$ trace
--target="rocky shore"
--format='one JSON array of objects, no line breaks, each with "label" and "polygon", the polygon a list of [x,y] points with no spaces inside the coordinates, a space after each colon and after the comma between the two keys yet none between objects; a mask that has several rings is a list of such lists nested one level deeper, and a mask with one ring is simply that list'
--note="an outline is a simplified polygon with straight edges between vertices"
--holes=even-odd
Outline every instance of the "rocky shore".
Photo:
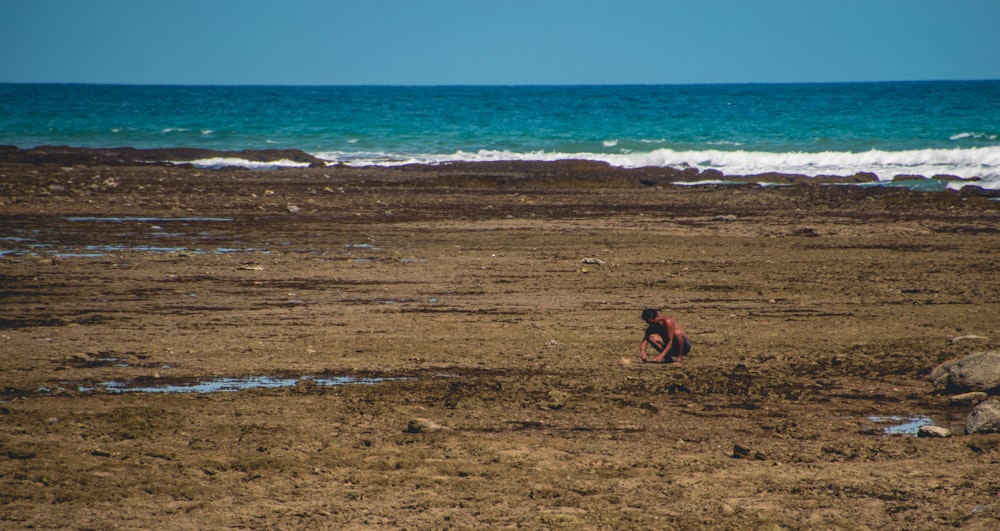
[{"label": "rocky shore", "polygon": [[[900,187],[829,186],[793,175],[746,178],[748,185],[677,185],[711,178],[691,169],[617,169],[589,162],[464,164],[386,168],[327,167],[293,152],[279,155],[311,166],[270,172],[233,168],[209,170],[163,163],[205,154],[54,148],[0,149],[0,519],[3,527],[136,528],[911,528],[995,529],[1000,523],[1000,434],[965,431],[971,408],[996,402],[993,387],[966,401],[953,396],[970,391],[930,377],[940,363],[998,350],[1000,303],[1000,203],[983,190],[916,192]],[[690,334],[694,349],[681,366],[646,365],[638,359],[642,308],[654,306],[675,317]],[[951,437],[916,437],[923,425],[950,429]],[[276,153],[241,153],[248,160],[274,160]]]}]

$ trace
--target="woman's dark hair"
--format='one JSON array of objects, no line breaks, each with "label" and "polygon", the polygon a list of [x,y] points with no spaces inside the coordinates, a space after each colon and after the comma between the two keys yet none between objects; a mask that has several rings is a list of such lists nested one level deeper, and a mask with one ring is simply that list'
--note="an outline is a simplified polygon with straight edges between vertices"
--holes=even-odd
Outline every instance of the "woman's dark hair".
[{"label": "woman's dark hair", "polygon": [[653,309],[645,309],[642,313],[642,320],[648,320],[656,318],[658,314],[657,310]]}]

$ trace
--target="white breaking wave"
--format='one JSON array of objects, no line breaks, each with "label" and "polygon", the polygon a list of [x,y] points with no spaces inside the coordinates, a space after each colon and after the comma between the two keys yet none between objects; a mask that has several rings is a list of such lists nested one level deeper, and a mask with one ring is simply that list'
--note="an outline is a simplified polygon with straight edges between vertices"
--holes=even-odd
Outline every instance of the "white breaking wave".
[{"label": "white breaking wave", "polygon": [[[457,162],[593,160],[624,168],[652,167],[693,168],[701,170],[717,170],[728,176],[756,175],[768,173],[793,174],[811,176],[850,176],[859,173],[873,173],[882,181],[888,181],[899,175],[919,175],[926,176],[947,175],[980,181],[949,183],[951,189],[973,184],[992,189],[1000,189],[1000,146],[962,149],[931,149],[900,151],[834,152],[793,152],[781,153],[713,150],[695,151],[678,151],[667,149],[625,154],[532,152],[516,152],[500,150],[460,151],[449,154],[410,155],[381,152],[320,152],[313,155],[329,163],[359,167],[372,166],[390,167],[411,164],[443,164]],[[231,166],[260,169],[303,168],[310,164],[291,160],[251,161],[246,159],[217,157],[175,163],[189,163],[199,168],[214,169]]]},{"label": "white breaking wave", "polygon": [[[815,176],[850,176],[859,173],[873,173],[881,180],[890,180],[897,175],[949,175],[969,179],[980,179],[979,185],[985,188],[1000,189],[1000,146],[959,149],[930,149],[895,151],[874,150],[863,152],[793,152],[777,153],[734,150],[680,151],[665,149],[623,154],[534,152],[517,152],[497,150],[482,150],[475,152],[460,151],[450,154],[428,154],[414,155],[383,153],[320,152],[313,155],[321,159],[351,166],[396,166],[408,164],[439,164],[456,162],[593,160],[624,168],[653,167],[692,167],[701,170],[714,169],[730,176],[776,173]],[[959,187],[970,183],[955,183],[952,187]]]},{"label": "white breaking wave", "polygon": [[250,169],[257,169],[261,170],[287,168],[301,168],[308,167],[310,163],[297,162],[285,159],[265,162],[261,161],[252,161],[240,158],[233,158],[217,157],[187,161],[170,161],[174,164],[191,164],[198,168],[211,169],[217,169],[227,167],[242,167]]},{"label": "white breaking wave", "polygon": [[951,136],[949,139],[953,141],[961,140],[971,138],[977,140],[986,140],[995,141],[998,139],[998,135],[994,134],[983,133],[973,132],[963,132]]}]

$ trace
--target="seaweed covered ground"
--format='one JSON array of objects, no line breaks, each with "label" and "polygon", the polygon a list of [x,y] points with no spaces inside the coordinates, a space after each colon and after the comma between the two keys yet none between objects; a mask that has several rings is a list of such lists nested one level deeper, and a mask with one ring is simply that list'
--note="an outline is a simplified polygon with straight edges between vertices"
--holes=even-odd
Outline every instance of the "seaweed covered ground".
[{"label": "seaweed covered ground", "polygon": [[[928,372],[943,360],[996,347],[1000,332],[1000,202],[983,194],[827,185],[788,177],[784,186],[676,184],[699,176],[663,169],[620,170],[593,163],[476,164],[401,168],[203,169],[138,160],[22,159],[8,156],[0,165],[0,518],[1,527],[144,528],[818,528],[995,529],[1000,523],[1000,435],[962,435],[967,407],[953,406],[930,385]],[[642,363],[638,357],[643,307],[659,307],[687,328],[695,348],[681,366]],[[930,422],[953,429],[951,439],[916,438],[914,425]]]}]

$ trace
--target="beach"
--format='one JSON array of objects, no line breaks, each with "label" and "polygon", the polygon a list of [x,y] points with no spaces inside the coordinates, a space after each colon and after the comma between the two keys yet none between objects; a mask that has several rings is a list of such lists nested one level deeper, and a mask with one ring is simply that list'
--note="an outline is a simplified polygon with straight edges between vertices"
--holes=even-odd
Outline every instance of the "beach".
[{"label": "beach", "polygon": [[[1000,436],[961,433],[968,407],[953,405],[931,385],[927,374],[942,361],[996,348],[1000,334],[1000,201],[976,186],[930,193],[890,186],[862,187],[865,176],[831,179],[770,175],[711,184],[722,174],[690,168],[623,168],[587,161],[465,163],[371,167],[313,164],[267,171],[168,164],[164,153],[65,149],[36,153],[12,148],[0,151],[0,295],[0,520],[6,528],[556,528],[993,529],[1000,525]],[[694,349],[680,366],[641,363],[642,309],[652,307],[674,317],[689,333]],[[916,423],[951,428],[951,438],[916,438]]]}]

